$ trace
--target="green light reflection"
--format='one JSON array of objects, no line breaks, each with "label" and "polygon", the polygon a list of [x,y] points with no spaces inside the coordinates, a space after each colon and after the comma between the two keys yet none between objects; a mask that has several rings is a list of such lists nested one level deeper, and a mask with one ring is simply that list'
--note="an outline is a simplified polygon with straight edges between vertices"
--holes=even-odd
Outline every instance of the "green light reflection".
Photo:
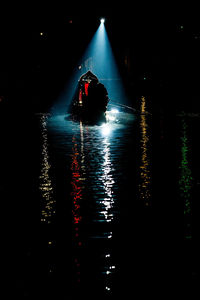
[{"label": "green light reflection", "polygon": [[188,135],[188,126],[184,117],[181,121],[181,134],[180,138],[181,144],[181,158],[179,168],[180,171],[179,176],[179,195],[182,201],[183,201],[184,209],[184,222],[186,227],[185,230],[185,238],[188,239],[192,238],[191,232],[191,228],[192,206],[192,182],[193,180],[191,168],[190,163],[191,165],[190,158],[191,154],[191,150],[189,146]]}]

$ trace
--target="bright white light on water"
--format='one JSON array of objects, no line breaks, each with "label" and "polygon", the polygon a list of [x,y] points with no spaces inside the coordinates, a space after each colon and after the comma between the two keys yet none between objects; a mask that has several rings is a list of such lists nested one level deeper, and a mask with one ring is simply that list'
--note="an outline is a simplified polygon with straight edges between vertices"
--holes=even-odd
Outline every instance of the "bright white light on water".
[{"label": "bright white light on water", "polygon": [[120,112],[116,109],[112,109],[111,112],[111,113],[116,114]]},{"label": "bright white light on water", "polygon": [[102,25],[104,22],[105,24],[105,19],[103,18],[102,17],[100,21]]},{"label": "bright white light on water", "polygon": [[115,118],[117,117],[108,115],[107,117],[108,121],[115,121],[117,119]]},{"label": "bright white light on water", "polygon": [[110,257],[110,254],[106,254],[105,256],[106,258]]},{"label": "bright white light on water", "polygon": [[118,120],[117,116],[119,112],[117,109],[111,109],[113,110],[107,111],[106,116],[107,121],[114,122],[116,122]]},{"label": "bright white light on water", "polygon": [[105,123],[101,125],[101,131],[102,135],[107,136],[110,134],[111,130],[111,126],[109,124]]}]

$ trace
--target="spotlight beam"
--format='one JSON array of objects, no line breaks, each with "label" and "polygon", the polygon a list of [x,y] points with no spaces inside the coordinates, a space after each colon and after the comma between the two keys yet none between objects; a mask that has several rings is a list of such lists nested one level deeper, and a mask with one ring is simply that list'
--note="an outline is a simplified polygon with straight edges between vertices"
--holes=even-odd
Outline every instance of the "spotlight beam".
[{"label": "spotlight beam", "polygon": [[66,106],[70,104],[74,96],[78,81],[81,75],[89,70],[94,73],[105,86],[108,92],[110,100],[114,101],[118,103],[126,103],[127,99],[125,91],[115,58],[109,40],[105,26],[105,18],[101,18],[99,26],[90,43],[81,58],[77,64],[73,73],[65,89],[60,97],[60,101],[58,101],[55,109],[58,110],[60,102],[60,111],[63,106],[66,110]]}]

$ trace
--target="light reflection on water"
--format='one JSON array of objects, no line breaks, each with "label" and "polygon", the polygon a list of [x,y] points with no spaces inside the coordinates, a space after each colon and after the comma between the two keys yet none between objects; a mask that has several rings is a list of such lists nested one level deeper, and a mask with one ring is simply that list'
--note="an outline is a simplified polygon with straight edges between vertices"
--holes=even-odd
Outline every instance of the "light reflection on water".
[{"label": "light reflection on water", "polygon": [[[70,172],[71,184],[71,189],[70,194],[72,205],[72,217],[73,273],[73,284],[77,290],[81,290],[87,277],[90,282],[93,272],[103,283],[103,289],[105,294],[112,294],[113,277],[119,270],[116,260],[116,250],[113,246],[113,235],[115,235],[115,226],[120,222],[119,205],[119,200],[117,194],[121,174],[117,173],[116,167],[121,163],[120,159],[122,159],[124,150],[123,146],[124,142],[123,137],[127,132],[129,126],[134,120],[133,114],[125,113],[117,113],[117,121],[113,119],[109,122],[100,126],[90,126],[79,123],[72,122],[64,116],[54,116],[49,118],[49,130],[54,137],[52,143],[57,155],[63,154],[63,163]],[[87,270],[84,269],[85,262],[88,258],[89,253],[95,257],[94,263],[89,260]],[[97,264],[100,258],[101,264]]]},{"label": "light reflection on water", "polygon": [[103,185],[105,191],[105,195],[103,200],[99,200],[99,204],[103,205],[102,206],[102,211],[99,212],[104,216],[106,222],[110,222],[113,220],[113,216],[112,209],[114,201],[113,196],[113,186],[115,182],[112,175],[113,167],[110,158],[110,148],[109,150],[110,144],[108,138],[109,137],[105,137],[102,142],[103,146],[103,150],[102,152],[104,160],[102,167],[103,174],[100,177],[100,181],[102,181],[102,187]]},{"label": "light reflection on water", "polygon": [[48,115],[42,115],[40,121],[41,126],[42,148],[42,155],[41,170],[39,178],[40,180],[39,188],[41,192],[42,197],[41,208],[41,222],[48,223],[48,224],[52,222],[52,218],[55,214],[55,199],[54,199],[52,183],[51,178],[49,172],[50,172],[50,168],[48,148],[48,138],[47,125]]},{"label": "light reflection on water", "polygon": [[[128,121],[128,114],[117,114],[117,123],[113,120],[100,126],[89,126],[82,123],[74,123],[62,116],[55,116],[49,117],[45,115],[41,117],[42,145],[42,161],[39,187],[42,195],[42,202],[41,221],[50,223],[55,213],[55,206],[54,191],[50,174],[51,167],[49,161],[55,166],[59,163],[58,170],[62,164],[64,174],[60,175],[65,181],[69,181],[69,188],[64,199],[59,201],[61,206],[62,201],[71,202],[72,232],[72,239],[73,285],[81,294],[83,289],[90,290],[90,285],[94,285],[96,293],[100,292],[106,295],[112,295],[116,287],[115,278],[120,273],[119,252],[116,247],[115,241],[117,233],[116,229],[120,222],[121,205],[129,206],[133,211],[137,205],[134,201],[134,193],[139,187],[139,199],[147,206],[151,206],[152,195],[151,146],[151,130],[150,117],[147,113],[147,99],[142,96],[140,104],[140,112],[138,116],[139,140],[134,135],[135,131],[130,130],[134,125],[132,115]],[[187,121],[184,117],[181,121],[180,138],[179,182],[179,195],[184,204],[185,238],[191,239],[192,195],[192,178],[190,146],[188,136],[188,126]],[[121,181],[132,192],[131,196],[127,193],[124,200],[119,195]],[[58,160],[53,161],[55,157],[49,157],[49,142]],[[136,178],[132,190],[131,178]],[[53,238],[49,243],[49,249],[54,243]],[[133,144],[135,153],[130,151]],[[51,132],[51,141],[49,141],[49,132]],[[126,165],[126,160],[132,163]],[[134,187],[139,181],[139,186]],[[134,142],[128,142],[134,138]],[[126,145],[130,146],[128,151]],[[138,153],[137,158],[133,157]],[[133,173],[138,173],[135,177]]]},{"label": "light reflection on water", "polygon": [[[77,137],[73,136],[72,141],[72,161],[71,165],[72,179],[71,183],[72,187],[72,193],[71,191],[72,201],[72,205],[73,225],[72,234],[73,242],[74,246],[78,249],[82,246],[80,235],[80,223],[82,218],[81,215],[81,209],[82,191],[80,167],[79,162],[79,158],[80,154],[78,151],[78,147],[77,143],[76,138]],[[80,258],[78,254],[74,255],[74,264],[76,272],[75,277],[75,281],[77,285],[80,284]]]},{"label": "light reflection on water", "polygon": [[[84,206],[83,201],[87,201],[87,194],[90,194],[90,201],[92,201],[92,218],[91,222],[104,223],[111,223],[116,216],[116,212],[113,211],[113,207],[115,202],[113,187],[115,183],[112,173],[114,169],[111,160],[110,148],[111,144],[109,138],[112,133],[112,127],[108,124],[104,124],[96,127],[90,126],[84,126],[81,121],[78,125],[81,131],[75,130],[72,140],[72,181],[73,221],[75,228],[74,239],[77,240],[76,247],[78,251],[82,245],[80,240],[81,214],[81,206]],[[113,258],[108,246],[105,246],[101,253],[103,267],[101,272],[105,278],[104,281],[105,291],[110,293],[112,292],[111,285],[112,274],[116,271],[116,267],[113,263]],[[113,232],[108,230],[90,234],[90,239],[96,241],[106,240],[111,241],[113,236]],[[77,283],[81,282],[80,272],[81,260],[79,256],[74,259],[77,271]],[[83,197],[82,190],[84,190],[84,195]],[[106,130],[108,126],[110,130]]]},{"label": "light reflection on water", "polygon": [[[110,154],[110,146],[109,135],[110,131],[107,131],[107,135],[106,137],[105,130],[104,128],[103,135],[104,136],[102,143],[103,149],[101,153],[102,153],[103,161],[101,166],[102,170],[102,174],[99,179],[102,183],[102,187],[104,188],[104,197],[103,199],[99,199],[98,203],[101,207],[99,211],[99,215],[104,217],[104,221],[107,222],[112,222],[116,214],[113,213],[113,206],[115,201],[114,198],[113,193],[114,195],[113,187],[115,183],[112,173],[114,169],[111,161]],[[111,275],[116,271],[116,266],[112,264],[112,257],[111,252],[107,251],[105,255],[105,261],[104,263],[105,265],[103,273],[105,276],[105,288],[106,292],[111,293],[112,291],[111,283],[112,279]],[[113,235],[112,231],[107,235],[107,239],[112,239]]]},{"label": "light reflection on water", "polygon": [[72,150],[73,151],[71,168],[72,174],[72,179],[71,183],[72,187],[72,191],[71,193],[73,200],[73,207],[72,211],[73,215],[73,223],[75,224],[79,224],[81,220],[80,209],[80,203],[82,198],[82,194],[81,183],[80,184],[81,179],[80,168],[79,164],[78,159],[79,154],[75,137],[73,137],[72,142],[73,147]]},{"label": "light reflection on water", "polygon": [[191,151],[188,138],[188,128],[187,121],[184,117],[181,120],[181,129],[180,127],[181,132],[180,134],[181,158],[179,164],[179,169],[180,171],[178,184],[179,182],[179,193],[180,197],[183,202],[185,223],[185,238],[188,239],[192,238],[191,218],[192,216],[192,183],[193,181],[191,167],[191,159],[190,161],[191,155]]},{"label": "light reflection on water", "polygon": [[151,177],[150,156],[150,131],[147,119],[149,117],[145,114],[147,113],[146,106],[146,99],[145,97],[141,97],[141,105],[140,126],[140,130],[141,136],[140,140],[141,154],[140,172],[140,176],[141,180],[139,188],[140,195],[139,195],[142,200],[143,200],[145,205],[148,206],[150,205],[151,193]]},{"label": "light reflection on water", "polygon": [[[38,246],[39,254],[34,257],[33,262],[39,258],[37,272],[41,270],[41,283],[45,279],[44,290],[55,283],[56,295],[60,287],[59,283],[61,276],[64,282],[63,295],[68,296],[68,291],[71,287],[68,280],[70,274],[72,278],[72,289],[85,296],[92,290],[94,297],[99,293],[104,296],[114,294],[126,275],[122,288],[131,290],[131,284],[126,287],[126,278],[131,280],[127,283],[132,283],[132,277],[126,274],[130,271],[135,274],[142,269],[141,273],[148,271],[145,267],[143,262],[154,261],[151,256],[153,251],[148,247],[150,238],[144,236],[152,210],[141,208],[141,203],[151,204],[151,184],[152,180],[151,165],[151,135],[152,129],[148,115],[145,115],[147,99],[142,96],[139,118],[129,126],[128,114],[117,114],[119,119],[116,123],[112,118],[110,123],[99,126],[87,126],[80,123],[74,123],[62,116],[56,116],[40,115],[40,126],[41,140],[37,141],[41,149],[40,157],[41,159],[38,188],[40,193],[40,212],[39,237],[42,247]],[[176,137],[179,141],[179,165],[178,174],[179,196],[184,204],[184,220],[186,227],[185,235],[187,239],[191,238],[191,231],[192,205],[193,179],[199,171],[198,164],[195,171],[191,161],[190,129],[187,118],[182,118],[180,124],[180,131]],[[72,270],[65,268],[69,255],[72,260]],[[141,279],[142,285],[153,281],[149,276],[147,280]],[[160,241],[151,246],[155,249],[155,258]],[[139,192],[140,201],[135,197],[138,189],[138,182],[140,183]],[[164,200],[159,198],[154,201],[155,206]],[[72,256],[67,252],[72,243]],[[169,160],[167,150],[164,158]],[[145,257],[147,248],[150,254]],[[198,148],[195,158],[195,163],[198,155]],[[172,200],[170,210],[174,208]],[[56,215],[56,223],[52,221]],[[121,116],[125,122],[120,121]],[[192,242],[196,239],[193,235]],[[118,277],[119,272],[122,279]],[[141,249],[145,250],[140,254]],[[42,224],[51,224],[47,226]]]}]

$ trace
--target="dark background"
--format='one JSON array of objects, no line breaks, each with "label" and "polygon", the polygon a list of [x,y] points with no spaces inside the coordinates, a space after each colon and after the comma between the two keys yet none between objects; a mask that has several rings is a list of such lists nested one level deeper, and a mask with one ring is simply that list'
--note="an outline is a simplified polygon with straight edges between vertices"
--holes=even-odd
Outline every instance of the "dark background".
[{"label": "dark background", "polygon": [[[156,5],[143,3],[135,4],[125,2],[111,5],[109,7],[102,2],[88,2],[79,4],[55,5],[30,5],[29,7],[17,5],[5,10],[1,9],[1,35],[0,78],[0,95],[7,99],[6,103],[11,103],[10,107],[24,111],[28,110],[35,111],[46,110],[54,103],[64,89],[67,79],[71,76],[79,58],[83,53],[98,27],[100,17],[106,17],[106,27],[115,56],[133,106],[135,105],[134,99],[135,95],[157,95],[169,93],[172,100],[168,100],[169,104],[186,105],[191,110],[199,110],[199,91],[198,87],[199,77],[199,69],[200,27],[196,7],[191,5]],[[181,98],[187,94],[192,95],[190,102]]]},{"label": "dark background", "polygon": [[[167,246],[163,252],[166,256],[165,264],[169,266],[169,271],[166,275],[166,284],[168,276],[173,276],[175,283],[177,277],[183,281],[184,275],[182,261],[188,250],[177,237],[182,230],[183,217],[180,210],[181,202],[173,202],[176,196],[176,166],[178,158],[175,153],[176,145],[176,126],[175,113],[183,109],[192,112],[199,112],[200,104],[199,82],[200,78],[199,70],[200,64],[200,28],[198,16],[198,9],[192,5],[185,7],[183,3],[176,6],[163,3],[159,6],[150,4],[115,3],[110,8],[102,3],[93,2],[77,3],[72,7],[57,4],[21,6],[17,5],[1,10],[0,33],[1,50],[0,59],[0,131],[1,136],[0,161],[1,165],[0,180],[1,195],[3,200],[1,206],[2,237],[4,253],[1,257],[5,264],[4,275],[8,290],[12,294],[11,288],[19,275],[21,257],[28,257],[30,251],[26,249],[38,239],[39,229],[35,230],[34,225],[38,222],[35,218],[36,205],[32,205],[37,197],[34,193],[35,184],[33,172],[37,163],[38,153],[37,139],[34,120],[32,113],[47,111],[56,100],[62,92],[68,79],[71,75],[78,60],[87,46],[99,25],[99,18],[105,17],[108,35],[130,98],[131,105],[138,108],[137,97],[143,95],[147,96],[148,101],[148,109],[153,112],[153,128],[156,128],[153,137],[153,155],[154,195],[155,199],[164,199],[158,208],[160,213],[158,221],[158,237],[161,237],[162,247]],[[173,203],[173,212],[169,204],[166,209],[165,203]],[[198,257],[198,246],[193,261]],[[162,129],[164,140],[160,139]],[[132,285],[130,276],[128,284]],[[194,253],[190,250],[191,258]],[[25,260],[24,265],[29,268]],[[30,199],[27,203],[27,194]]]}]

